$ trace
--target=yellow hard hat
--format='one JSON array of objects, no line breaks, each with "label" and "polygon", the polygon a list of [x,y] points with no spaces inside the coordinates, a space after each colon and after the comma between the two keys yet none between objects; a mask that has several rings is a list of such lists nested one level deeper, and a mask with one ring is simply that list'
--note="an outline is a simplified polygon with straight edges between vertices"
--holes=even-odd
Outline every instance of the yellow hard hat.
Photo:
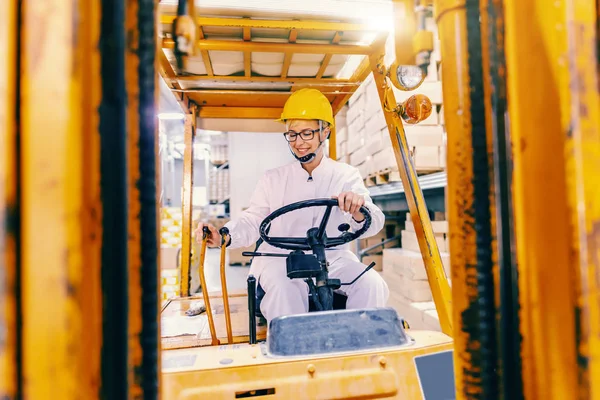
[{"label": "yellow hard hat", "polygon": [[333,127],[335,122],[331,105],[328,99],[319,91],[315,89],[304,88],[295,92],[289,97],[284,106],[279,122],[283,122],[294,119],[305,120],[321,120],[329,123]]}]

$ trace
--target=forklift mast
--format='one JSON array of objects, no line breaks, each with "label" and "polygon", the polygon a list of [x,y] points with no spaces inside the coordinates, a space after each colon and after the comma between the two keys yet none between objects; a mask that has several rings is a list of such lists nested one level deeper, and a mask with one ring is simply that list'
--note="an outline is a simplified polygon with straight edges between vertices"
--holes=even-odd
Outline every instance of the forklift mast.
[{"label": "forklift mast", "polygon": [[[238,118],[275,119],[292,88],[281,90],[281,82],[291,81],[294,87],[317,86],[327,95],[337,113],[370,73],[374,78],[444,336],[453,338],[456,399],[600,399],[600,176],[599,7],[598,0],[395,0],[395,61],[388,67],[384,62],[386,34],[378,34],[370,45],[342,44],[343,31],[361,32],[369,28],[357,23],[197,16],[194,0],[182,1],[171,15],[160,15],[158,0],[110,1],[4,0],[0,2],[0,123],[0,399],[160,398],[162,391],[160,329],[156,107],[158,72],[164,77],[185,112],[185,141],[183,273],[190,270],[193,142],[198,119]],[[443,63],[442,80],[447,139],[447,189],[452,289],[446,279],[422,191],[410,158],[403,124],[420,120],[407,114],[410,103],[396,103],[393,88],[414,91],[431,61],[432,38],[422,24],[432,14],[439,31]],[[314,78],[275,77],[255,77],[262,84],[273,83],[273,90],[191,90],[182,83],[196,79],[224,83],[249,78],[252,53],[283,53],[288,69],[293,54],[324,54],[324,65]],[[241,51],[244,55],[244,74],[233,77],[215,75],[208,51]],[[323,77],[327,64],[338,53],[366,56],[348,80]],[[284,29],[291,32],[287,43],[252,41],[252,29]],[[331,43],[318,45],[296,43],[300,30],[337,32]],[[240,41],[213,40],[202,30],[205,25],[242,29]],[[207,73],[201,77],[180,75],[191,55],[201,57]],[[389,369],[376,376],[388,397],[397,395],[389,388],[395,376]],[[158,35],[164,24],[178,29],[176,35]],[[336,131],[331,131],[331,155],[335,157]],[[189,280],[181,281],[182,294],[189,293]],[[388,365],[385,358],[376,362],[381,371]],[[358,373],[345,381],[348,386],[361,377]]]}]

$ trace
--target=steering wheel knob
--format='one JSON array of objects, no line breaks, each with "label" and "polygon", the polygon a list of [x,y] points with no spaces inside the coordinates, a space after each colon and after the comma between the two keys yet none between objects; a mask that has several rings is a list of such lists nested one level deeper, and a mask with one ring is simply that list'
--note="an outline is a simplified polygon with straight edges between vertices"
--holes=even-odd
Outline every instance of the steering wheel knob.
[{"label": "steering wheel knob", "polygon": [[350,227],[351,226],[347,223],[343,223],[338,226],[338,230],[341,232],[345,232],[349,231]]}]

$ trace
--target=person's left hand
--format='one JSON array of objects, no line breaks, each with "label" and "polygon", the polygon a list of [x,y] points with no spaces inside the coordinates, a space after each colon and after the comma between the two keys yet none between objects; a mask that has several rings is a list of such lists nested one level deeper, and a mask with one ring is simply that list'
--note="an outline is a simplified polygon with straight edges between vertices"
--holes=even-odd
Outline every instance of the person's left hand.
[{"label": "person's left hand", "polygon": [[359,211],[361,207],[365,204],[364,196],[348,191],[350,192],[343,192],[333,198],[337,198],[339,207],[343,212],[349,212],[356,221],[360,222],[364,219],[364,215]]}]

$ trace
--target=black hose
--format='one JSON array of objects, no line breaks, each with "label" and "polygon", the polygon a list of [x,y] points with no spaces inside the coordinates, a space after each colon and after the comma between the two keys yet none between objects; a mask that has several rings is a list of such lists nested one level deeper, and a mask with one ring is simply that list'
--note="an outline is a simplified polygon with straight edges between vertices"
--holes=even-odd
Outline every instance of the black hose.
[{"label": "black hose", "polygon": [[249,318],[249,344],[256,344],[257,340],[256,335],[256,280],[253,275],[249,275],[247,279],[248,304]]},{"label": "black hose", "polygon": [[157,305],[160,288],[157,277],[159,273],[158,256],[159,244],[157,234],[156,166],[158,161],[156,157],[155,82],[156,73],[155,66],[155,47],[156,43],[155,24],[155,11],[154,0],[139,0],[138,17],[138,55],[139,59],[138,72],[139,98],[139,166],[140,170],[138,185],[140,198],[141,250],[142,328],[141,332],[142,362],[141,371],[135,371],[136,379],[140,379],[144,399],[158,399],[159,395],[158,381],[159,375],[159,313]]},{"label": "black hose", "polygon": [[128,395],[128,269],[128,228],[127,147],[126,113],[127,107],[127,96],[125,82],[125,3],[108,0],[102,0],[99,46],[101,58],[101,100],[99,108],[100,157],[102,214],[101,284],[103,304],[102,313],[101,382],[100,395],[101,399],[126,399]]}]

